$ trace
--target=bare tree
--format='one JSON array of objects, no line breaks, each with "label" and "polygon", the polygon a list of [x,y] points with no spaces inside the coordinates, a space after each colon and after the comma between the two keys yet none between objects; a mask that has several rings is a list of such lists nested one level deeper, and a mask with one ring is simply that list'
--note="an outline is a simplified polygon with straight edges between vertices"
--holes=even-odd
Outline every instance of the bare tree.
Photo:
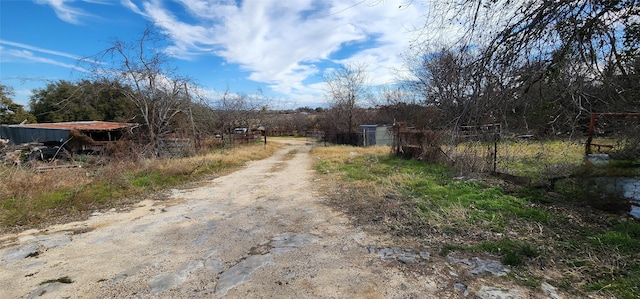
[{"label": "bare tree", "polygon": [[419,94],[405,89],[401,86],[396,86],[392,88],[388,86],[382,86],[379,91],[379,103],[376,107],[377,111],[374,122],[377,123],[392,124],[401,122],[420,129],[430,129],[436,126],[437,119],[435,116],[436,108],[425,106]]},{"label": "bare tree", "polygon": [[[556,1],[528,0],[522,1],[460,0],[456,1],[429,1],[432,8],[425,27],[417,32],[419,36],[412,45],[413,52],[409,64],[413,79],[411,89],[423,95],[426,104],[439,108],[444,118],[463,124],[476,124],[491,119],[500,120],[507,127],[529,130],[532,124],[536,129],[550,133],[577,128],[590,112],[612,109],[627,111],[637,106],[638,85],[628,82],[637,82],[634,64],[639,54],[637,43],[640,39],[640,0],[564,0]],[[439,40],[437,44],[446,45],[436,49],[434,36],[427,36],[431,28],[450,28],[451,25],[460,28],[458,38]]]},{"label": "bare tree", "polygon": [[475,63],[479,52],[466,49],[460,49],[456,50],[443,48],[435,51],[430,48],[423,48],[407,56],[405,60],[409,75],[401,79],[403,87],[408,91],[421,96],[421,105],[438,110],[438,126],[454,128],[462,125],[467,126],[475,126],[488,122],[493,122],[494,113],[500,111],[498,102],[501,98],[500,94],[505,88],[505,82],[498,72],[492,72]]},{"label": "bare tree", "polygon": [[351,65],[344,65],[325,76],[325,80],[330,107],[330,111],[328,113],[332,115],[331,119],[333,120],[337,132],[351,133],[356,131],[356,112],[361,109],[364,101],[370,98],[369,79],[366,72],[365,65],[359,64],[353,64]]},{"label": "bare tree", "polygon": [[188,90],[193,84],[188,78],[177,75],[174,68],[169,65],[169,59],[165,51],[167,38],[155,32],[148,26],[140,39],[134,42],[127,42],[117,39],[112,42],[112,46],[96,55],[95,75],[132,87],[129,89],[123,89],[126,98],[134,104],[137,110],[137,117],[141,119],[146,130],[151,152],[156,154],[160,139],[163,135],[172,132],[175,127],[174,119],[179,115],[188,113],[191,103]]},{"label": "bare tree", "polygon": [[[455,42],[464,46],[475,45],[486,46],[484,53],[487,58],[495,62],[510,64],[529,59],[543,60],[547,67],[553,67],[575,54],[578,58],[594,67],[600,63],[599,59],[610,57],[619,60],[637,37],[637,30],[639,21],[637,17],[640,13],[640,0],[564,0],[554,1],[532,0],[519,1],[473,0],[458,0],[442,2],[436,1],[429,2],[433,7],[429,20],[438,20],[447,24],[428,24],[428,26],[443,26],[462,24],[465,28],[463,37]],[[625,72],[624,66],[618,65],[621,72]]]},{"label": "bare tree", "polygon": [[215,114],[217,127],[221,133],[231,133],[235,128],[239,127],[248,128],[252,126],[264,125],[263,114],[268,110],[270,99],[263,95],[262,91],[258,90],[256,94],[250,95],[242,93],[232,93],[227,89],[222,92],[212,101],[207,104]]},{"label": "bare tree", "polygon": [[[538,70],[533,70],[525,84],[531,84],[554,75],[562,68],[570,67],[584,75],[595,77],[602,77],[605,71],[604,66],[608,66],[623,78],[628,78],[632,67],[629,63],[639,56],[637,43],[640,39],[640,18],[640,0],[571,0],[549,1],[535,0],[519,1],[461,0],[447,3],[439,13],[457,16],[447,20],[468,23],[465,38],[460,41],[462,46],[479,45],[483,47],[481,63],[489,65],[513,66],[517,68],[526,64],[539,66]],[[627,85],[617,85],[618,92]],[[613,82],[603,81],[599,84],[608,84]]]}]

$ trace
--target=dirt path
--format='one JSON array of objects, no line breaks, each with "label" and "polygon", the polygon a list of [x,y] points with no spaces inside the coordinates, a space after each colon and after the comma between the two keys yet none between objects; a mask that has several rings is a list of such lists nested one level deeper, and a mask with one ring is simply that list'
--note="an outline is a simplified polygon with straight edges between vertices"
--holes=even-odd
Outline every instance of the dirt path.
[{"label": "dirt path", "polygon": [[97,213],[88,220],[51,227],[46,230],[32,230],[16,235],[0,236],[0,298],[123,298],[192,298],[196,297],[217,298],[430,298],[448,295],[456,298],[455,293],[438,291],[438,283],[425,276],[419,277],[408,275],[377,254],[372,254],[370,245],[385,242],[353,227],[345,217],[323,205],[314,188],[309,145],[298,142],[288,145],[268,159],[249,163],[244,169],[187,189],[173,190],[166,200],[145,200],[128,212]]}]

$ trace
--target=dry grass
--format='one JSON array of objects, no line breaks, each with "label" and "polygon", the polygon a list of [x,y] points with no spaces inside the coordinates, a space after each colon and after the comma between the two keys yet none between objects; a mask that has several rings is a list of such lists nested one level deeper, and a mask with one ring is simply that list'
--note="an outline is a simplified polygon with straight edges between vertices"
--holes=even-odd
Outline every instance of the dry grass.
[{"label": "dry grass", "polygon": [[[538,288],[541,281],[546,281],[577,298],[587,297],[602,298],[637,298],[640,285],[640,263],[637,258],[640,247],[640,222],[609,215],[566,199],[552,198],[537,189],[520,188],[491,177],[474,176],[454,179],[455,173],[440,166],[392,158],[384,148],[329,147],[313,149],[318,174],[323,177],[325,195],[329,204],[342,210],[358,225],[377,232],[382,231],[396,237],[397,246],[414,246],[430,248],[445,255],[455,250],[457,255],[492,255],[502,258],[502,262],[512,267],[514,275],[506,278],[523,287]],[[583,148],[577,144],[558,142],[543,144],[529,142],[512,144],[508,153],[516,166],[520,163],[525,169],[565,162],[577,163],[581,162]],[[524,158],[544,153],[544,157],[528,161]]]},{"label": "dry grass", "polygon": [[262,159],[271,155],[280,145],[276,143],[271,143],[266,146],[259,144],[207,152],[197,156],[171,159],[138,159],[134,161],[112,161],[104,166],[85,164],[80,168],[58,169],[40,173],[34,167],[14,167],[0,164],[0,232],[4,230],[19,230],[84,217],[93,210],[108,208],[129,204],[142,194],[158,191],[187,182],[210,176],[218,176],[229,172],[243,165],[248,161]]},{"label": "dry grass", "polygon": [[33,196],[32,195],[49,191],[61,190],[75,187],[75,186],[88,184],[94,180],[86,174],[86,169],[77,168],[61,169],[51,172],[38,172],[35,168],[29,167],[11,167],[0,163],[0,170],[2,182],[0,185],[0,198]]},{"label": "dry grass", "polygon": [[355,157],[359,155],[378,156],[390,153],[390,148],[387,146],[361,147],[342,146],[330,146],[326,147],[315,147],[313,150],[313,155],[318,158],[324,161],[334,162],[338,162],[342,163],[345,159],[348,161],[349,157]]},{"label": "dry grass", "polygon": [[[568,175],[582,164],[584,156],[584,146],[578,142],[569,140],[565,141],[543,141],[534,140],[530,141],[505,141],[498,143],[496,171],[529,178],[538,183],[544,182],[551,178]],[[453,165],[458,173],[489,172],[493,170],[494,156],[494,143],[476,143],[463,143],[453,147],[444,147],[444,150],[454,162]]]},{"label": "dry grass", "polygon": [[[403,235],[411,235],[415,232],[421,230],[422,225],[413,221],[412,210],[413,199],[399,192],[398,187],[412,178],[413,174],[400,172],[390,169],[378,169],[368,168],[378,164],[379,160],[390,156],[390,148],[385,146],[375,147],[330,146],[313,148],[312,154],[316,161],[316,168],[323,177],[323,187],[331,205],[346,212],[357,224],[362,226],[381,225],[391,229],[394,234]],[[355,176],[348,175],[354,172],[359,174]],[[357,170],[350,169],[353,166],[358,166]],[[383,171],[388,175],[378,175]]]}]

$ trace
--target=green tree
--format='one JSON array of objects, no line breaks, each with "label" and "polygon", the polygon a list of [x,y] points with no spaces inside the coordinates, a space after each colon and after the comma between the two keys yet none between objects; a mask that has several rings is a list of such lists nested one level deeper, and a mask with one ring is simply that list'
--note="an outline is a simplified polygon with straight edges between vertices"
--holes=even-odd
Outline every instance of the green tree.
[{"label": "green tree", "polygon": [[24,122],[28,123],[32,123],[36,122],[36,118],[30,113],[24,110],[24,106],[13,102],[12,98],[14,95],[13,91],[10,87],[0,84],[0,124],[16,124]]},{"label": "green tree", "polygon": [[94,109],[87,103],[80,100],[82,96],[82,91],[73,83],[68,81],[60,80],[60,81],[47,84],[46,88],[33,90],[30,102],[30,107],[32,112],[36,117],[39,122],[65,122],[85,120],[95,120],[99,118]]},{"label": "green tree", "polygon": [[130,120],[132,106],[122,92],[127,88],[122,86],[117,82],[113,82],[105,80],[92,81],[84,80],[75,83],[62,80],[47,85],[46,88],[34,90],[30,102],[30,107],[32,112],[36,117],[39,122],[62,122],[96,120],[124,122]]},{"label": "green tree", "polygon": [[90,104],[99,116],[100,120],[122,122],[132,122],[130,121],[140,122],[135,117],[134,111],[135,107],[126,97],[126,93],[131,91],[130,87],[122,85],[119,81],[111,81],[103,78],[95,81],[83,80],[77,84],[83,91],[84,96],[84,101]]}]

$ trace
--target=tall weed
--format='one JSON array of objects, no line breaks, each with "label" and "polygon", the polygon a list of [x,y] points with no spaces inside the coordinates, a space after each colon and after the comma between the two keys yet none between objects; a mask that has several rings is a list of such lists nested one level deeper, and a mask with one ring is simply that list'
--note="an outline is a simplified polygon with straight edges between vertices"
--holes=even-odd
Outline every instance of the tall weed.
[{"label": "tall weed", "polygon": [[62,168],[45,172],[38,172],[36,168],[0,165],[0,231],[18,227],[26,228],[57,221],[56,219],[63,217],[67,218],[74,214],[86,215],[91,210],[118,206],[146,193],[160,190],[203,177],[220,175],[239,167],[248,161],[265,158],[273,153],[281,145],[271,142],[266,146],[259,144],[205,152],[198,156],[169,159],[147,159],[136,157],[132,160],[122,159],[111,159],[101,165],[84,164],[79,168]]}]

